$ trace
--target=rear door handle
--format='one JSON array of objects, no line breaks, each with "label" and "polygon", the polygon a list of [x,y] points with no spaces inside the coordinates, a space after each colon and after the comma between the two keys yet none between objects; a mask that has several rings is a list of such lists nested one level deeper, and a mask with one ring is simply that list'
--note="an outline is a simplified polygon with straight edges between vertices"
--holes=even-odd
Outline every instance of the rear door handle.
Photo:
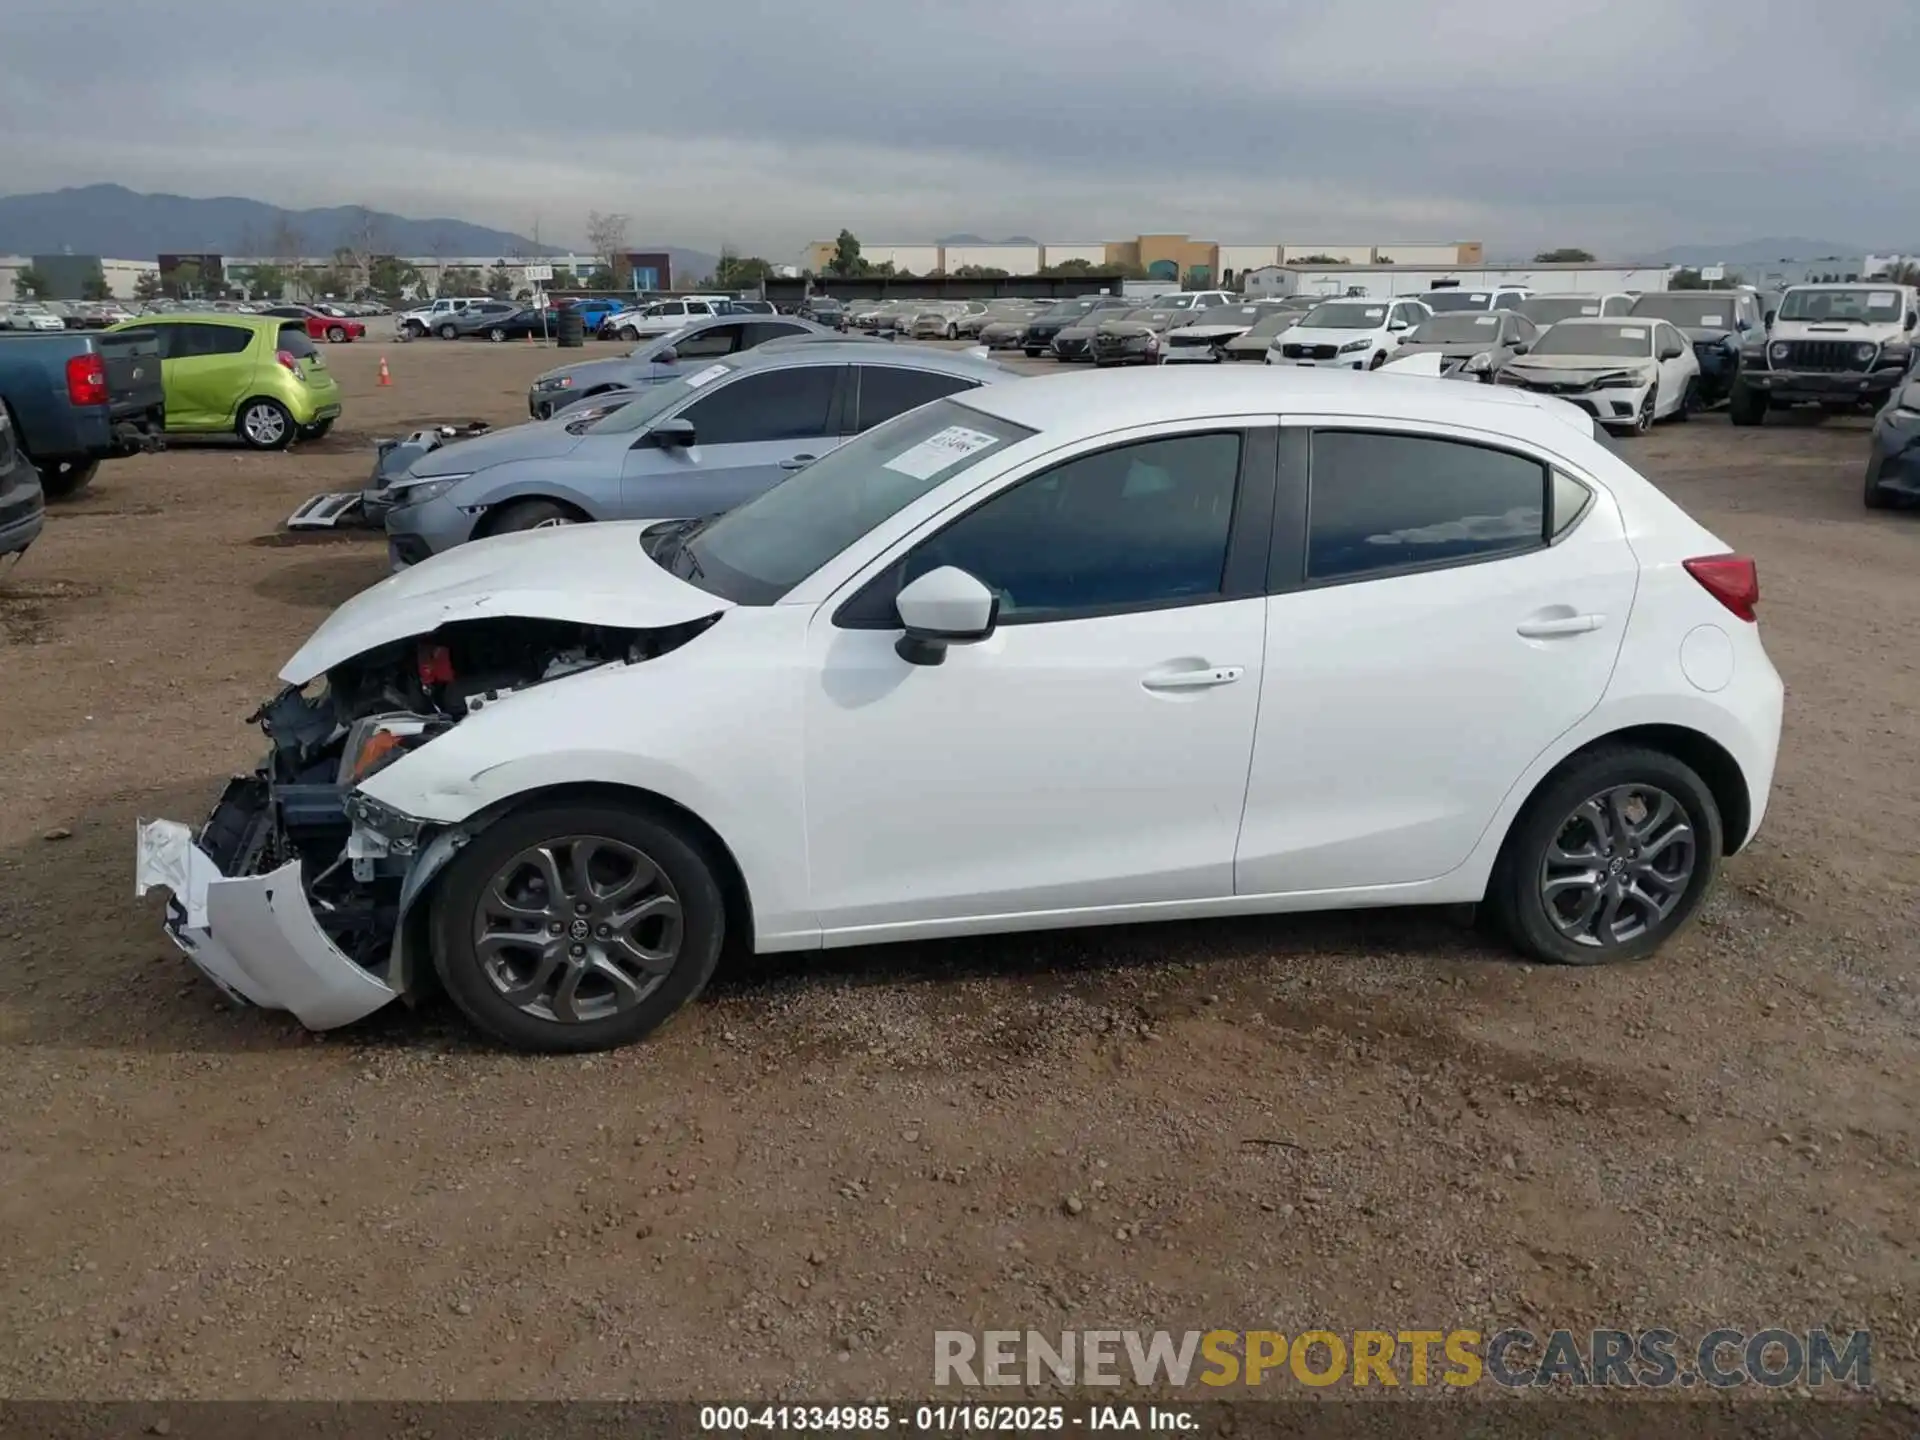
[{"label": "rear door handle", "polygon": [[779,468],[786,471],[795,471],[815,461],[818,457],[807,454],[800,454],[781,462]]},{"label": "rear door handle", "polygon": [[1224,666],[1199,669],[1158,672],[1148,675],[1141,683],[1148,691],[1180,691],[1204,689],[1230,684],[1242,678],[1245,672],[1242,666]]},{"label": "rear door handle", "polygon": [[1534,619],[1521,623],[1517,628],[1517,633],[1524,638],[1551,638],[1589,633],[1600,629],[1606,621],[1605,615],[1589,613]]}]

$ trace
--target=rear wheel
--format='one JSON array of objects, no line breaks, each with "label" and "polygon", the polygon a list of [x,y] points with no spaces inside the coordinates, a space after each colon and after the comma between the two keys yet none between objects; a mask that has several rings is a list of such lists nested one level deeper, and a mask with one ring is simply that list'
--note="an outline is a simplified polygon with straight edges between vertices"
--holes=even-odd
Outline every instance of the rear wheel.
[{"label": "rear wheel", "polygon": [[337,325],[328,327],[325,333],[328,341],[332,343],[343,343],[347,338],[346,330],[342,327]]},{"label": "rear wheel", "polygon": [[715,969],[726,927],[722,891],[698,835],[664,814],[605,803],[536,804],[488,827],[458,854],[437,889],[432,910],[434,964],[452,1001],[477,1027],[508,1045],[531,1051],[561,1053],[600,1050],[638,1041],[700,992]]},{"label": "rear wheel", "polygon": [[487,533],[495,534],[544,528],[557,528],[583,522],[584,517],[570,508],[550,500],[530,499],[511,504],[500,511]]},{"label": "rear wheel", "polygon": [[1736,379],[1729,393],[1728,406],[1730,423],[1737,426],[1755,426],[1763,424],[1769,407],[1769,402],[1766,394],[1754,390],[1741,379]]},{"label": "rear wheel", "polygon": [[1647,958],[1689,919],[1712,882],[1722,850],[1722,819],[1708,788],[1693,769],[1669,754],[1641,748],[1607,746],[1574,760],[1530,799],[1511,829],[1486,893],[1489,917],[1510,942],[1529,956],[1550,963],[1586,965]]},{"label": "rear wheel", "polygon": [[295,426],[290,413],[277,401],[261,398],[243,402],[236,425],[237,436],[251,448],[262,450],[282,449],[294,439]]},{"label": "rear wheel", "polygon": [[44,496],[49,500],[58,500],[73,496],[90,484],[99,469],[99,461],[57,461],[34,464]]},{"label": "rear wheel", "polygon": [[507,333],[504,328],[496,326],[489,331],[489,341],[496,343],[504,342],[507,338]]}]

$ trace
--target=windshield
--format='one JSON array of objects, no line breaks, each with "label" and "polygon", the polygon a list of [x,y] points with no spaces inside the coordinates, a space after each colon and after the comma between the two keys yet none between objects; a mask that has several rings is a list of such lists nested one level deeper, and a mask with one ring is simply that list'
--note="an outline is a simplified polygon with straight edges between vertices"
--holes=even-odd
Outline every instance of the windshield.
[{"label": "windshield", "polygon": [[1545,331],[1532,349],[1532,355],[1563,355],[1645,359],[1652,355],[1652,327],[1648,325],[1621,324],[1559,323]]},{"label": "windshield", "polygon": [[1086,313],[1097,303],[1095,297],[1061,302],[1047,310],[1038,318],[1047,319],[1070,319]]},{"label": "windshield", "polygon": [[1297,322],[1304,328],[1319,329],[1376,329],[1385,323],[1386,309],[1385,305],[1343,301],[1318,305]]},{"label": "windshield", "polygon": [[1428,291],[1419,297],[1435,313],[1446,313],[1464,311],[1485,311],[1492,308],[1492,295],[1488,292],[1453,290]]},{"label": "windshield", "polygon": [[1667,293],[1644,296],[1635,301],[1630,312],[1633,316],[1645,316],[1663,319],[1685,328],[1724,330],[1733,328],[1738,314],[1737,303],[1741,297],[1733,294],[1706,294]]},{"label": "windshield", "polygon": [[590,428],[592,434],[615,434],[634,433],[645,428],[650,422],[713,381],[723,378],[734,367],[723,362],[717,362],[685,375],[648,387],[630,403]]},{"label": "windshield", "polygon": [[1498,343],[1502,318],[1496,314],[1455,313],[1430,319],[1419,326],[1408,336],[1409,343],[1422,344],[1445,343]]},{"label": "windshield", "polygon": [[1292,310],[1283,310],[1263,314],[1248,332],[1250,337],[1266,337],[1276,335],[1298,323],[1300,319],[1299,311]]},{"label": "windshield", "polygon": [[1875,289],[1864,287],[1794,288],[1786,294],[1777,313],[1778,320],[1822,322],[1897,322],[1902,315],[1901,298],[1899,291]]},{"label": "windshield", "polygon": [[740,604],[770,605],[878,525],[967,468],[1036,432],[945,399],[914,409],[840,446],[743,506],[720,517],[690,536],[668,562],[673,574]]},{"label": "windshield", "polygon": [[1517,311],[1539,326],[1547,326],[1566,319],[1584,316],[1600,316],[1603,312],[1601,297],[1572,296],[1568,297],[1537,297],[1525,300],[1516,307]]}]

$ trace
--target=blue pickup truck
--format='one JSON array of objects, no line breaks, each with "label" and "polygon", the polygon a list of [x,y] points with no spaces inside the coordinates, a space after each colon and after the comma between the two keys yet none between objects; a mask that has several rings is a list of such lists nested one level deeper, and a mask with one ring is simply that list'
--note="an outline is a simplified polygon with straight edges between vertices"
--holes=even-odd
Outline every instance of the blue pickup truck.
[{"label": "blue pickup truck", "polygon": [[86,331],[0,332],[0,408],[5,410],[14,446],[37,475],[39,487],[50,500],[75,494],[93,478],[100,461],[160,447],[164,429],[165,397],[158,343],[153,337]]}]

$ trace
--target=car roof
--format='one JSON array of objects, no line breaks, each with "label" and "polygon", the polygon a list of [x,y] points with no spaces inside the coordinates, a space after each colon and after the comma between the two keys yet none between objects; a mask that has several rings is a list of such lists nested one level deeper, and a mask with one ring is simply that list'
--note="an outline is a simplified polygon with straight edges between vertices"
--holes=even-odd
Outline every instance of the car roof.
[{"label": "car roof", "polygon": [[1640,317],[1615,315],[1610,317],[1594,316],[1585,316],[1573,317],[1557,322],[1554,328],[1565,326],[1576,329],[1603,326],[1617,326],[1639,319],[1652,323],[1672,323],[1659,316]]},{"label": "car roof", "polygon": [[1397,418],[1466,424],[1552,443],[1563,440],[1572,420],[1532,395],[1511,387],[1436,385],[1431,378],[1295,367],[1199,367],[1167,366],[1118,373],[1052,375],[950,397],[955,401],[993,416],[1067,440],[1134,426],[1217,416],[1299,413],[1360,418]]},{"label": "car roof", "polygon": [[133,325],[187,323],[218,324],[255,329],[278,328],[293,321],[292,317],[209,310],[165,312],[142,315],[129,322],[121,322],[122,325]]},{"label": "car roof", "polygon": [[1019,373],[990,360],[968,354],[965,350],[940,350],[922,346],[866,339],[808,339],[802,342],[775,340],[725,359],[729,367],[737,371],[777,368],[799,364],[832,363],[871,363],[882,360],[909,368],[937,371],[976,379],[1006,379]]}]

